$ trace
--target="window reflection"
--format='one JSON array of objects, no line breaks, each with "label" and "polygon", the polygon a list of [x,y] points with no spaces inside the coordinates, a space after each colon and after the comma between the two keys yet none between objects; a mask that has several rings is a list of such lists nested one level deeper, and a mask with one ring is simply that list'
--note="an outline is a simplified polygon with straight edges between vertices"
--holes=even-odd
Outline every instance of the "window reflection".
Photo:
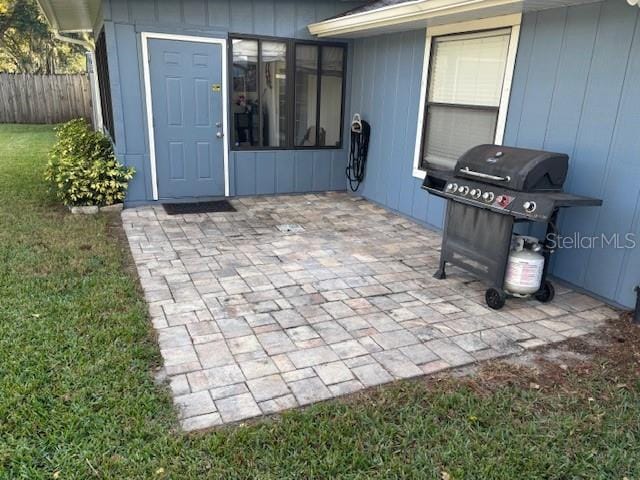
[{"label": "window reflection", "polygon": [[233,39],[232,43],[233,65],[232,106],[234,141],[236,146],[260,146],[259,125],[259,105],[257,68],[258,64],[258,40]]},{"label": "window reflection", "polygon": [[339,148],[341,144],[341,135],[345,48],[338,45],[298,42],[291,40],[243,37],[231,39],[231,79],[230,94],[233,144],[238,149],[313,147],[328,147]]},{"label": "window reflection", "polygon": [[322,71],[320,87],[321,91],[320,98],[320,125],[321,129],[320,146],[339,146],[342,120],[342,112],[340,106],[342,105],[343,83],[343,60],[344,52],[342,48],[336,47],[329,47],[323,46],[321,52],[321,67]]},{"label": "window reflection", "polygon": [[[297,45],[296,50],[295,95],[295,132],[296,146],[313,146],[323,142],[324,131],[317,132],[317,84],[318,62],[318,47],[306,45]],[[315,138],[320,134],[320,142]]]},{"label": "window reflection", "polygon": [[261,115],[262,123],[262,146],[271,146],[275,147],[286,146],[287,134],[287,111],[286,90],[287,86],[286,43],[263,41],[261,45],[261,60],[260,69],[262,109]]}]

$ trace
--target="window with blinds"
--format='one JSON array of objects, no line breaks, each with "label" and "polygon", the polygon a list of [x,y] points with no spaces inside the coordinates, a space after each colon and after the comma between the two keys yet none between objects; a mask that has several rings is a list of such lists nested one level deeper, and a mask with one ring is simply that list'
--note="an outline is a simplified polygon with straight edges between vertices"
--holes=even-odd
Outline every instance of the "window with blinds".
[{"label": "window with blinds", "polygon": [[450,35],[434,38],[431,48],[430,69],[423,137],[423,151],[421,168],[453,169],[458,158],[466,151],[475,145],[494,142],[510,39],[510,28],[470,34]]}]

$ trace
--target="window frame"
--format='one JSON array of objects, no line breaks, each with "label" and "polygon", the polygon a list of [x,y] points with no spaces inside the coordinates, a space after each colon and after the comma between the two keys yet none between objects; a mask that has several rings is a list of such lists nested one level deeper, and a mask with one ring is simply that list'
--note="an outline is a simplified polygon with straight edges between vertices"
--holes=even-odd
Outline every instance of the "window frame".
[{"label": "window frame", "polygon": [[[426,170],[422,167],[428,127],[427,122],[428,109],[430,104],[452,107],[497,111],[497,115],[494,138],[494,143],[499,145],[503,142],[516,58],[518,47],[522,14],[513,14],[504,16],[437,26],[427,28],[421,84],[419,108],[414,155],[412,176],[421,179],[426,178]],[[429,82],[431,77],[433,44],[437,38],[504,30],[510,28],[510,35],[499,106],[495,107],[478,105],[446,104],[429,101]]]},{"label": "window frame", "polygon": [[[231,107],[228,114],[229,130],[231,137],[229,144],[230,151],[247,151],[312,150],[338,150],[344,148],[344,119],[345,109],[347,64],[348,44],[344,42],[336,42],[301,40],[284,37],[231,33],[228,37],[228,60],[229,64],[228,75],[229,107],[233,99],[233,40],[252,40],[258,42],[258,57],[257,68],[259,73],[261,62],[262,42],[272,42],[285,43],[287,48],[286,57],[287,66],[286,71],[287,78],[286,89],[287,106],[286,111],[288,116],[286,142],[286,146],[235,146],[235,134],[233,126],[233,115]],[[340,141],[338,146],[295,146],[295,108],[296,102],[295,91],[296,45],[317,46],[319,54],[317,72],[318,77],[316,119],[316,128],[319,130],[321,89],[322,47],[335,47],[342,48],[343,52],[341,106],[340,107]],[[258,74],[258,90],[261,96],[260,88],[261,80]],[[319,137],[316,131],[316,139]]]}]

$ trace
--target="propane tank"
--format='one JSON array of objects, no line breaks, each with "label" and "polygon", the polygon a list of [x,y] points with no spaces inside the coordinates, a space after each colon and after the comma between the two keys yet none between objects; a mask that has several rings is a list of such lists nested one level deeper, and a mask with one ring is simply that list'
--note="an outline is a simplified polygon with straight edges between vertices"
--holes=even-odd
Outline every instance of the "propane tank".
[{"label": "propane tank", "polygon": [[542,247],[538,239],[533,237],[525,236],[515,236],[515,247],[511,250],[508,261],[504,289],[509,293],[517,296],[520,295],[524,296],[536,293],[540,289],[545,262],[545,258],[541,253]]}]

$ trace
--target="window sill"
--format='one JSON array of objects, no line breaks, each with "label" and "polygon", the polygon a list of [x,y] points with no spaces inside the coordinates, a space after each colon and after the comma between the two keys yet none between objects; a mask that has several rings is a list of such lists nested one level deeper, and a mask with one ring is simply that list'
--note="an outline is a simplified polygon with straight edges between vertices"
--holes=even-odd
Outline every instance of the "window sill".
[{"label": "window sill", "polygon": [[268,147],[240,148],[235,147],[230,148],[230,152],[270,152],[293,151],[335,151],[344,150],[344,147],[336,147],[311,146],[307,147],[280,147],[266,148]]},{"label": "window sill", "polygon": [[425,171],[418,169],[414,169],[412,173],[413,177],[423,180],[426,178],[426,171]]}]

